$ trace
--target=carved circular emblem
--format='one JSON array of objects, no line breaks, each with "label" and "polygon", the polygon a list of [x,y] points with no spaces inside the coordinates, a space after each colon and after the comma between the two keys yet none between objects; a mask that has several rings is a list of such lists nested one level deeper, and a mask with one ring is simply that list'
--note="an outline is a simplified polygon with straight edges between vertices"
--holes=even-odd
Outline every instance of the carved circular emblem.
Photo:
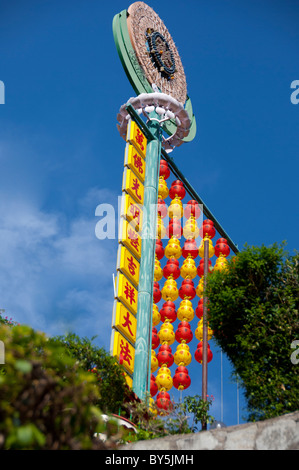
[{"label": "carved circular emblem", "polygon": [[186,79],[182,63],[177,49],[171,36],[163,22],[151,7],[142,2],[134,2],[128,9],[128,15],[127,22],[129,35],[138,61],[146,78],[151,85],[155,84],[162,93],[169,94],[182,104],[186,103],[187,93]]}]

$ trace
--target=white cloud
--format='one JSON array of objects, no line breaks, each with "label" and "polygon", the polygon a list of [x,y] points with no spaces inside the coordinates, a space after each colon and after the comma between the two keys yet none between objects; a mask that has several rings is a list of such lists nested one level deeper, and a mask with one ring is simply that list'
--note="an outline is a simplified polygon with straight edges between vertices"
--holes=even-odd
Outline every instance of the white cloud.
[{"label": "white cloud", "polygon": [[0,308],[5,308],[9,316],[15,320],[32,326],[49,334],[64,334],[66,330],[71,330],[82,336],[99,335],[99,340],[104,341],[104,347],[109,348],[113,298],[112,272],[115,272],[116,260],[117,240],[98,240],[95,235],[95,227],[97,220],[94,214],[96,205],[102,202],[107,193],[103,190],[92,189],[78,204],[78,214],[73,220],[67,220],[66,215],[42,211],[31,201],[18,200],[7,202],[2,194],[0,206]]}]

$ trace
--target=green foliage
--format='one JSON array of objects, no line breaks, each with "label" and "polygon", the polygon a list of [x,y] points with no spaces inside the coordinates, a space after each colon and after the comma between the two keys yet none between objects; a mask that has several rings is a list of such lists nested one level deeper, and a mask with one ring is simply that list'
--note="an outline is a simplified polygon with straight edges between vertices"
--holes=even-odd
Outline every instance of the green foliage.
[{"label": "green foliage", "polygon": [[102,411],[106,413],[118,413],[126,398],[128,391],[122,369],[115,358],[110,355],[102,348],[95,346],[92,342],[93,338],[90,340],[86,338],[81,338],[74,334],[69,334],[65,336],[60,336],[53,339],[57,344],[61,344],[70,355],[73,358],[77,360],[85,371],[92,372],[98,384],[99,396],[97,404]]},{"label": "green foliage", "polygon": [[192,396],[185,396],[182,405],[182,409],[185,416],[187,412],[193,413],[193,422],[190,428],[192,432],[198,431],[197,424],[202,423],[212,424],[214,421],[214,417],[209,414],[209,410],[213,400],[212,396],[204,400],[198,395]]},{"label": "green foliage", "polygon": [[[185,434],[198,431],[197,424],[203,421],[207,423],[211,423],[215,420],[208,412],[214,397],[207,397],[206,401],[197,395],[193,396],[186,396],[182,403],[178,403],[172,402],[169,411],[161,414],[161,410],[152,402],[149,409],[148,401],[136,402],[136,401],[127,403],[126,406],[130,413],[131,420],[135,423],[138,428],[138,434],[130,438],[130,440],[145,440],[176,434]],[[191,427],[188,422],[190,417],[189,413],[193,413],[193,422]]]},{"label": "green foliage", "polygon": [[153,401],[149,408],[149,405],[150,396],[147,396],[144,401],[133,400],[126,403],[125,407],[128,412],[131,421],[135,424],[138,429],[138,434],[132,437],[132,440],[146,440],[155,438],[160,437],[164,437],[167,433],[165,429],[164,422],[157,417],[158,409]]},{"label": "green foliage", "polygon": [[238,255],[230,260],[227,272],[213,272],[208,278],[206,293],[209,299],[209,324],[214,331],[214,335],[217,342],[230,359],[237,375],[241,378],[247,401],[249,413],[248,419],[252,421],[270,418],[299,409],[299,399],[298,395],[299,381],[298,367],[291,362],[291,344],[295,339],[299,339],[299,255],[289,256],[282,247],[275,244],[270,247],[246,247]]},{"label": "green foliage", "polygon": [[101,432],[103,427],[101,421],[100,412],[95,405],[99,399],[99,393],[95,377],[81,368],[78,362],[69,355],[61,344],[26,326],[12,326],[0,324],[0,337],[5,345],[5,360],[0,377],[0,449],[100,449],[105,448],[104,444],[93,437],[95,432]]}]

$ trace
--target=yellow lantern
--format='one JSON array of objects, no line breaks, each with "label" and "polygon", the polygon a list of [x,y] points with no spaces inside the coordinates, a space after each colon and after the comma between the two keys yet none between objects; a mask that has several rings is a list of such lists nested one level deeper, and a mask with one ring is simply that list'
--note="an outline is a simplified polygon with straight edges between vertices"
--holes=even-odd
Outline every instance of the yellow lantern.
[{"label": "yellow lantern", "polygon": [[153,326],[157,326],[160,323],[161,317],[158,307],[154,302],[153,307],[153,311],[152,322]]},{"label": "yellow lantern", "polygon": [[170,300],[174,302],[178,297],[179,295],[179,291],[177,288],[177,284],[175,280],[171,278],[170,278],[168,279],[167,279],[161,291],[162,295],[162,297],[165,301]]},{"label": "yellow lantern", "polygon": [[170,371],[167,367],[161,367],[158,372],[157,374],[156,381],[159,391],[164,390],[164,391],[168,391],[172,388],[173,384],[173,382]]},{"label": "yellow lantern", "polygon": [[180,241],[175,237],[171,237],[168,242],[165,248],[164,252],[165,256],[169,259],[172,258],[179,259],[182,254],[181,246],[180,245]]},{"label": "yellow lantern", "polygon": [[199,283],[196,289],[196,293],[198,297],[202,297],[203,296],[204,288],[204,276],[202,276],[199,281]]},{"label": "yellow lantern", "polygon": [[167,184],[163,176],[161,176],[159,177],[158,192],[158,197],[159,197],[164,200],[165,199],[166,199],[169,193],[169,188],[168,190]]},{"label": "yellow lantern", "polygon": [[155,416],[157,416],[158,412],[156,408],[154,399],[151,396],[149,399],[149,411]]},{"label": "yellow lantern", "polygon": [[173,325],[169,322],[164,322],[161,326],[160,330],[158,333],[161,345],[162,343],[166,343],[169,345],[173,344],[175,340],[175,334],[173,330]]},{"label": "yellow lantern", "polygon": [[226,271],[228,268],[228,262],[225,256],[221,254],[220,254],[216,261],[214,268],[215,271]]},{"label": "yellow lantern", "polygon": [[156,233],[156,237],[160,239],[164,238],[166,233],[166,229],[164,225],[163,219],[162,219],[161,215],[158,214],[157,221]]},{"label": "yellow lantern", "polygon": [[176,352],[174,354],[174,360],[175,364],[179,366],[182,365],[186,367],[187,366],[191,363],[192,357],[189,347],[186,343],[182,343],[177,346]]},{"label": "yellow lantern", "polygon": [[198,237],[199,235],[199,229],[196,220],[194,216],[190,216],[185,225],[183,229],[183,233],[185,238],[188,239],[194,239]]},{"label": "yellow lantern", "polygon": [[[204,340],[203,339],[203,320],[201,319],[198,323],[198,325],[195,331],[195,337],[200,341]],[[207,339],[209,340],[212,338],[213,334],[213,330],[207,325]]]},{"label": "yellow lantern", "polygon": [[192,279],[194,279],[197,275],[197,267],[196,267],[194,259],[190,256],[188,256],[184,261],[180,271],[181,276],[185,279],[187,278]]},{"label": "yellow lantern", "polygon": [[202,259],[204,256],[204,242],[208,240],[209,244],[209,258],[213,257],[215,252],[215,250],[213,246],[212,240],[210,238],[206,237],[204,238],[203,238],[199,247],[198,252],[199,255]]},{"label": "yellow lantern", "polygon": [[175,218],[180,218],[182,217],[184,212],[183,207],[183,205],[181,199],[177,196],[175,196],[174,200],[173,198],[168,209],[168,214],[170,219]]},{"label": "yellow lantern", "polygon": [[163,277],[163,271],[161,267],[160,262],[156,256],[155,260],[154,273],[154,281],[156,282],[160,281]]},{"label": "yellow lantern", "polygon": [[181,301],[179,309],[177,311],[177,318],[181,321],[187,321],[189,322],[193,320],[194,316],[194,310],[192,306],[192,302],[190,300],[186,299],[185,299]]},{"label": "yellow lantern", "polygon": [[158,368],[159,366],[158,359],[157,359],[155,351],[152,348],[151,353],[151,373],[155,372]]}]

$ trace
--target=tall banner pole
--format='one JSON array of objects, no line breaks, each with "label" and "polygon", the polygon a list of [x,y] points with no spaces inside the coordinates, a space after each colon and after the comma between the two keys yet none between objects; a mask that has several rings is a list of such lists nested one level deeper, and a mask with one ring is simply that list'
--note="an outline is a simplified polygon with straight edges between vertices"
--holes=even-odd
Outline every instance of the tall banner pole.
[{"label": "tall banner pole", "polygon": [[144,399],[148,388],[150,376],[150,364],[151,342],[153,300],[154,265],[155,259],[155,247],[157,215],[156,205],[158,198],[158,185],[161,147],[160,126],[155,113],[151,113],[150,118],[152,119],[147,124],[155,139],[149,141],[147,145],[147,150],[146,159],[147,161],[144,185],[144,202],[143,207],[144,215],[142,233],[142,240],[140,272],[138,291],[137,325],[135,349],[135,362],[133,378],[133,390],[139,398]]},{"label": "tall banner pole", "polygon": [[[207,401],[207,365],[213,357],[208,342],[213,333],[208,326],[206,284],[212,256],[209,245],[217,230],[223,238],[217,241],[217,260],[213,269],[225,269],[230,244],[234,252],[238,251],[232,241],[179,169],[169,154],[177,147],[194,139],[196,134],[196,122],[190,98],[187,94],[187,83],[181,59],[172,37],[163,22],[152,8],[142,1],[136,1],[113,18],[113,34],[117,50],[125,72],[137,96],[131,98],[121,106],[117,115],[117,127],[120,135],[126,142],[122,192],[120,236],[117,263],[117,273],[112,323],[111,352],[123,366],[128,384],[140,400],[146,399],[150,391],[151,399],[159,391],[156,401],[157,407],[164,411],[170,408],[170,396],[168,392],[173,386],[182,392],[192,384],[187,368],[193,358],[187,344],[192,338],[190,323],[195,314],[191,301],[197,294],[200,299],[195,312],[199,320],[195,335],[200,342],[194,356],[202,366],[202,399]],[[163,225],[162,214],[157,212],[158,196],[163,202],[169,195],[171,202],[166,212],[172,218],[167,228]],[[195,238],[199,236],[200,231],[196,221],[201,212],[208,218],[202,224],[203,244],[197,249]],[[180,220],[184,213],[182,200],[187,192],[192,198],[187,204],[188,219],[183,229]],[[168,368],[174,363],[179,366],[173,378]],[[196,268],[194,260],[198,255],[205,260]],[[169,242],[164,247],[161,240],[168,231]],[[173,355],[170,347],[176,339],[179,344]],[[175,333],[172,324],[177,318],[181,323]],[[172,174],[173,181],[169,190],[165,180]],[[158,282],[163,277],[167,278],[161,292]],[[176,281],[180,275],[184,280],[179,290]],[[201,278],[196,289],[193,280],[197,274]],[[184,248],[180,247],[179,239],[184,234],[185,239]],[[152,329],[163,320],[160,332]],[[162,297],[165,302],[161,309],[157,305]],[[175,302],[179,296],[181,300],[177,312]],[[178,259],[182,255],[185,259],[180,267]],[[169,259],[162,269],[163,260],[164,256]],[[207,422],[202,422],[203,429],[207,428]],[[157,376],[152,375],[160,366]],[[154,350],[160,345],[158,355]],[[204,205],[198,213],[199,205]],[[176,262],[168,261],[174,257]]]},{"label": "tall banner pole", "polygon": [[[205,292],[207,281],[208,270],[209,266],[208,261],[209,263],[209,240],[204,240],[204,283],[203,306],[203,338],[202,369],[202,397],[203,401],[207,401],[207,344],[208,340],[207,335],[207,304],[208,300]],[[202,422],[202,430],[207,430],[207,423],[204,419]]]}]

